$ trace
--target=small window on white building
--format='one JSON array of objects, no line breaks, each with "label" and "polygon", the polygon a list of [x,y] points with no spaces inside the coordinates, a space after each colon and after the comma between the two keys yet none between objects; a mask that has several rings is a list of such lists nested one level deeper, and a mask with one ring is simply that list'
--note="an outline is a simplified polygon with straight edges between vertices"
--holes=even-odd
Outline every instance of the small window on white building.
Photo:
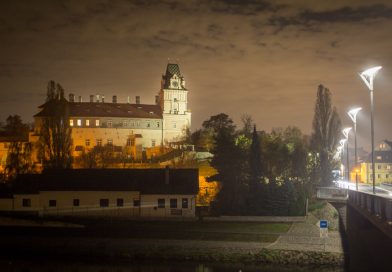
[{"label": "small window on white building", "polygon": [[95,126],[98,127],[100,126],[100,120],[96,120],[95,122]]},{"label": "small window on white building", "polygon": [[69,124],[71,127],[74,126],[74,123],[72,119],[71,118]]},{"label": "small window on white building", "polygon": [[127,127],[128,123],[127,120],[123,120],[123,127]]},{"label": "small window on white building", "polygon": [[31,207],[31,199],[25,198],[23,199],[22,200],[22,207]]},{"label": "small window on white building", "polygon": [[156,146],[156,141],[157,140],[153,139],[151,141],[151,146],[154,147]]},{"label": "small window on white building", "polygon": [[388,179],[389,178],[389,174],[386,174],[386,178]]},{"label": "small window on white building", "polygon": [[170,208],[177,208],[177,199],[170,199]]},{"label": "small window on white building", "polygon": [[187,209],[188,207],[188,198],[182,198],[182,207],[183,209]]},{"label": "small window on white building", "polygon": [[140,200],[138,199],[134,199],[133,202],[133,206],[135,207],[139,207],[140,205]]},{"label": "small window on white building", "polygon": [[113,145],[113,140],[111,139],[107,139],[107,144],[109,145]]},{"label": "small window on white building", "polygon": [[88,118],[85,122],[86,126],[89,126],[90,124],[89,120]]},{"label": "small window on white building", "polygon": [[160,126],[160,123],[158,121],[156,125],[159,129]]},{"label": "small window on white building", "polygon": [[49,207],[56,207],[57,205],[57,201],[55,200],[49,200]]},{"label": "small window on white building", "polygon": [[165,208],[165,199],[158,199],[158,208]]},{"label": "small window on white building", "polygon": [[117,201],[117,207],[123,207],[124,205],[124,199],[122,198],[118,198]]},{"label": "small window on white building", "polygon": [[381,169],[381,165],[378,165],[378,169]]},{"label": "small window on white building", "polygon": [[97,142],[97,146],[102,146],[102,139],[98,139],[96,140]]},{"label": "small window on white building", "polygon": [[379,177],[377,178],[381,178],[381,174],[376,175]]},{"label": "small window on white building", "polygon": [[140,126],[140,122],[138,120],[136,123],[137,128],[138,127]]},{"label": "small window on white building", "polygon": [[173,122],[173,128],[176,128],[176,124],[177,123]]},{"label": "small window on white building", "polygon": [[146,126],[149,128],[150,126],[150,121],[149,123],[148,121]]},{"label": "small window on white building", "polygon": [[73,199],[73,206],[77,207],[80,206],[80,200],[78,199]]},{"label": "small window on white building", "polygon": [[113,123],[112,124],[112,120],[108,120],[107,122],[107,126],[110,127],[112,127]]},{"label": "small window on white building", "polygon": [[77,122],[77,126],[81,126],[82,123],[80,118],[79,120],[78,118]]},{"label": "small window on white building", "polygon": [[100,207],[108,207],[109,205],[109,199],[100,199],[100,203],[99,201]]},{"label": "small window on white building", "polygon": [[90,146],[90,139],[86,139],[85,142],[85,146]]},{"label": "small window on white building", "polygon": [[391,165],[387,165],[386,168],[388,170],[392,169],[391,168]]}]

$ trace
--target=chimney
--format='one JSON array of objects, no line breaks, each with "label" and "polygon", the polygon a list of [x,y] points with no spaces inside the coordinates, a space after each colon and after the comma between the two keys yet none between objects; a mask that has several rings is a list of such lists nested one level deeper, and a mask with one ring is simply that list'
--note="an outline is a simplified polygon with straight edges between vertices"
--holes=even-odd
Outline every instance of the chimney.
[{"label": "chimney", "polygon": [[73,93],[70,93],[69,96],[69,102],[73,102],[71,103],[75,102],[74,99],[75,97]]},{"label": "chimney", "polygon": [[140,104],[140,96],[136,96],[136,104]]},{"label": "chimney", "polygon": [[127,103],[130,104],[130,97],[128,95],[127,99]]},{"label": "chimney", "polygon": [[158,105],[159,103],[159,96],[157,96],[159,95],[155,96],[155,104]]},{"label": "chimney", "polygon": [[96,94],[96,102],[99,103],[100,101],[100,95],[98,94]]},{"label": "chimney", "polygon": [[115,94],[112,98],[112,103],[117,103],[117,97]]},{"label": "chimney", "polygon": [[82,96],[79,96],[78,98],[78,102],[80,102],[81,104],[82,100]]},{"label": "chimney", "polygon": [[90,95],[90,103],[93,103],[94,101],[94,95]]},{"label": "chimney", "polygon": [[104,97],[105,99],[104,95],[101,96],[102,100],[102,103],[104,103]]},{"label": "chimney", "polygon": [[170,174],[169,176],[170,169],[168,165],[165,167],[165,184],[167,184],[167,186],[170,182]]}]

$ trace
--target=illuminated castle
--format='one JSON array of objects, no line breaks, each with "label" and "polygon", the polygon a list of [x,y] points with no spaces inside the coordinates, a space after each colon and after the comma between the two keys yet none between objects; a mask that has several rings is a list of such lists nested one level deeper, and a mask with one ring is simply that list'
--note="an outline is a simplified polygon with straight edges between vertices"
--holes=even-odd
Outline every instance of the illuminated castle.
[{"label": "illuminated castle", "polygon": [[[140,97],[136,96],[136,102],[131,104],[128,97],[128,103],[117,103],[117,96],[113,96],[111,102],[105,102],[103,95],[90,95],[90,102],[83,102],[80,96],[76,100],[74,94],[70,94],[67,103],[69,120],[69,124],[72,128],[73,156],[84,150],[88,151],[97,146],[109,144],[119,148],[126,148],[133,158],[140,158],[144,152],[148,151],[151,156],[158,154],[160,147],[181,140],[185,130],[191,126],[191,114],[189,110],[187,97],[188,91],[185,87],[185,81],[180,72],[178,64],[168,64],[165,73],[162,77],[161,88],[152,105],[140,103]],[[45,104],[40,107],[40,112],[34,116],[37,123],[52,113],[45,109]]]}]

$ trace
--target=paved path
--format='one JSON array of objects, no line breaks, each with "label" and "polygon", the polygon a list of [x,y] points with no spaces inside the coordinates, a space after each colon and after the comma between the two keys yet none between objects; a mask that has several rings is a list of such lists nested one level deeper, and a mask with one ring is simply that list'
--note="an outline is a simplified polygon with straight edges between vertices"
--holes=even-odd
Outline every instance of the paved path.
[{"label": "paved path", "polygon": [[320,238],[320,232],[319,228],[317,224],[318,220],[314,216],[310,214],[305,222],[293,223],[290,229],[287,233],[280,236],[277,241],[265,247],[267,248],[274,249],[296,250],[307,251],[323,251],[332,252],[343,253],[343,249],[339,232],[337,231],[328,231],[328,238]]}]

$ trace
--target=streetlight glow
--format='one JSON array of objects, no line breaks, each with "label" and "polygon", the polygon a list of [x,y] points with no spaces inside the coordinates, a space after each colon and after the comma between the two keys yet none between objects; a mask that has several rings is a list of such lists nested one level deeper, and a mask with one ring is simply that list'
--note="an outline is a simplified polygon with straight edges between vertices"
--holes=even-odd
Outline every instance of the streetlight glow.
[{"label": "streetlight glow", "polygon": [[371,138],[372,170],[373,193],[374,194],[376,193],[375,186],[375,180],[376,176],[375,173],[374,152],[374,103],[373,99],[374,79],[377,73],[382,67],[383,66],[377,66],[368,69],[364,71],[360,74],[360,76],[370,90],[370,94],[371,114]]},{"label": "streetlight glow", "polygon": [[[358,163],[357,146],[357,135],[356,131],[357,131],[356,127],[357,127],[356,117],[358,113],[362,108],[360,107],[352,109],[347,113],[352,120],[354,124],[354,134],[355,158],[355,166],[358,171]],[[358,192],[358,172],[357,170],[356,173],[355,179],[356,183],[356,189]]]},{"label": "streetlight glow", "polygon": [[348,139],[349,132],[351,131],[352,127],[348,127],[344,129],[343,128],[342,132],[346,139]]},{"label": "streetlight glow", "polygon": [[349,158],[349,154],[348,137],[350,132],[352,128],[350,127],[348,127],[344,129],[343,128],[342,132],[345,137],[347,142],[346,149],[346,158],[347,156],[346,160],[347,174],[347,180],[350,181],[350,175]]},{"label": "streetlight glow", "polygon": [[366,70],[361,73],[360,76],[365,83],[369,89],[369,90],[373,91],[373,86],[374,88],[373,82],[375,77],[377,73],[382,67],[383,66],[375,66],[377,67],[373,67]]},{"label": "streetlight glow", "polygon": [[359,111],[363,109],[360,107],[357,108],[351,109],[352,110],[348,111],[348,114],[350,118],[351,118],[355,125],[356,121],[356,117]]}]

